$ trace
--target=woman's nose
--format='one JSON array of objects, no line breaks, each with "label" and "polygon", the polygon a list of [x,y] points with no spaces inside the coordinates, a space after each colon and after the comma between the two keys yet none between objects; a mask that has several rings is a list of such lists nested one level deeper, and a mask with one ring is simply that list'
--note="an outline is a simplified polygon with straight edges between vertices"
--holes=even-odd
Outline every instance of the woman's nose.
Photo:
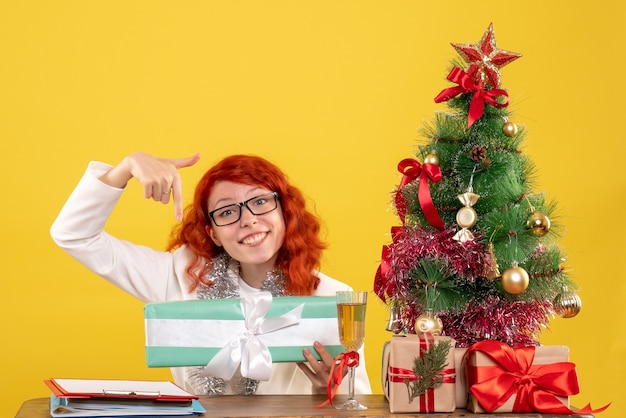
[{"label": "woman's nose", "polygon": [[242,211],[240,221],[241,226],[243,227],[251,225],[257,223],[257,216],[253,214],[251,210],[246,206],[245,206],[241,209]]}]

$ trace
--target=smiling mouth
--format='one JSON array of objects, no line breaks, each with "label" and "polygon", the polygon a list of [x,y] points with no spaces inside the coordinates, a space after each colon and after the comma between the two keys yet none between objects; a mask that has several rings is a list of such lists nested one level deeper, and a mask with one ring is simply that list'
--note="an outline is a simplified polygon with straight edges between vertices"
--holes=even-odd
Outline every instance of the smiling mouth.
[{"label": "smiling mouth", "polygon": [[249,236],[245,237],[241,242],[242,244],[247,245],[254,245],[260,243],[266,237],[267,233],[263,232],[264,233],[259,233]]}]

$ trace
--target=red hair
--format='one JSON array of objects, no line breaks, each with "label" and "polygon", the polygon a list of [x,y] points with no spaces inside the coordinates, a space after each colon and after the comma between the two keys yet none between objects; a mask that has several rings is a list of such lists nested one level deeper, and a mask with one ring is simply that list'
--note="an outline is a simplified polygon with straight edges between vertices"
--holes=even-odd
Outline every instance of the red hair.
[{"label": "red hair", "polygon": [[168,248],[169,252],[186,244],[193,254],[186,271],[191,281],[190,291],[194,290],[201,284],[212,285],[206,277],[213,267],[212,260],[223,252],[223,248],[214,244],[207,232],[209,225],[207,210],[208,199],[216,182],[221,181],[229,181],[242,184],[260,186],[278,193],[286,227],[284,243],[279,250],[276,267],[281,269],[285,275],[286,281],[285,294],[310,295],[319,283],[319,278],[312,272],[319,268],[322,252],[326,247],[319,237],[320,223],[316,216],[306,210],[306,203],[302,192],[288,182],[285,174],[275,165],[260,157],[245,155],[233,155],[223,159],[207,171],[196,186],[193,203],[186,208],[182,223],[173,229]]}]

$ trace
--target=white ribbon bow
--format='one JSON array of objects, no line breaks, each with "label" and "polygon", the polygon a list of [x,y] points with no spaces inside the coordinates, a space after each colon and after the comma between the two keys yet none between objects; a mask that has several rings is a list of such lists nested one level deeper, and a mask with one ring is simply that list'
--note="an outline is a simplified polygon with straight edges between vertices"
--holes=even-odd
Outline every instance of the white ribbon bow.
[{"label": "white ribbon bow", "polygon": [[272,295],[268,292],[260,292],[241,298],[240,302],[245,321],[246,331],[239,336],[233,339],[218,352],[210,361],[201,374],[207,376],[214,376],[227,380],[231,379],[239,365],[241,365],[241,375],[251,379],[265,381],[270,380],[272,369],[272,358],[268,348],[264,342],[257,338],[257,335],[269,333],[299,323],[304,305],[302,304],[288,312],[278,317],[264,318],[272,305]]}]

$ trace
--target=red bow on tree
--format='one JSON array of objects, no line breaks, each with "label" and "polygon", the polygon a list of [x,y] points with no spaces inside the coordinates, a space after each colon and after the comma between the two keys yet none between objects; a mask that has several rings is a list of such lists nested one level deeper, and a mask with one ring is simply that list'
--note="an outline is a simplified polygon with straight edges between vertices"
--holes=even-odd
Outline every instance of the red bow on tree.
[{"label": "red bow on tree", "polygon": [[402,188],[409,183],[419,177],[418,196],[420,205],[427,220],[432,226],[442,231],[446,227],[439,215],[430,195],[429,184],[429,180],[435,182],[441,181],[442,177],[441,170],[438,165],[430,163],[420,164],[417,160],[411,159],[403,159],[398,165],[398,171],[404,175],[396,193],[396,208],[403,225],[405,221],[406,209],[406,203],[402,192]]},{"label": "red bow on tree", "polygon": [[[394,291],[395,284],[393,280],[392,257],[392,245],[383,245],[381,262],[375,274],[374,287],[374,292],[383,302],[387,302],[387,298],[391,298]],[[395,243],[398,236],[402,235],[402,227],[395,226],[391,228],[392,242]]]},{"label": "red bow on tree", "polygon": [[[437,182],[441,181],[442,177],[441,170],[437,164],[429,163],[420,164],[416,159],[404,159],[398,163],[398,171],[403,174],[401,181],[395,193],[395,202],[398,215],[404,226],[406,213],[406,201],[402,190],[405,186],[419,177],[418,194],[418,199],[423,212],[429,224],[442,231],[446,226],[440,217],[430,195],[429,185],[429,181]],[[392,278],[393,274],[391,265],[392,251],[392,247],[388,245],[384,245],[382,251],[382,260],[376,272],[374,283],[374,291],[381,300],[385,301],[386,297],[391,297],[394,289],[394,284]],[[396,238],[402,231],[402,227],[392,227],[392,234],[394,243]]]},{"label": "red bow on tree", "polygon": [[[482,117],[484,110],[485,102],[489,103],[492,107],[500,108],[508,106],[509,99],[508,94],[505,90],[499,89],[484,90],[485,84],[481,81],[475,83],[471,77],[460,68],[454,67],[446,78],[449,80],[458,84],[457,86],[445,89],[438,94],[434,100],[437,103],[449,100],[460,94],[465,93],[474,92],[470,105],[468,115],[468,129],[474,122]],[[506,98],[503,104],[495,100],[499,96]]]}]

